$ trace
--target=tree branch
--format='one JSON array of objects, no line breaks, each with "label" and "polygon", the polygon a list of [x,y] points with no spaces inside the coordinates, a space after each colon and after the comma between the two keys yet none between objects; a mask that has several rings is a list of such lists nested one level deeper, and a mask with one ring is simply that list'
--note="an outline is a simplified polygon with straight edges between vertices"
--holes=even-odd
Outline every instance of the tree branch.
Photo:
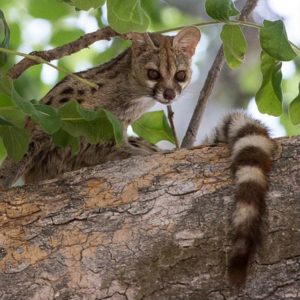
[{"label": "tree branch", "polygon": [[171,128],[175,141],[176,150],[177,149],[181,148],[180,147],[178,140],[175,126],[174,121],[174,113],[172,109],[172,106],[171,105],[167,105],[168,118]]},{"label": "tree branch", "polygon": [[196,140],[197,133],[202,119],[203,114],[205,109],[210,95],[212,91],[219,74],[224,63],[224,58],[223,45],[219,49],[212,66],[208,73],[208,74],[202,89],[201,90],[198,100],[191,119],[187,130],[182,142],[181,147],[184,148],[188,148],[193,146]]},{"label": "tree branch", "polygon": [[57,179],[0,192],[0,296],[1,300],[62,299],[126,299],[130,300],[147,299],[233,299],[237,300],[252,299],[300,299],[300,239],[299,235],[300,221],[300,137],[278,140],[278,152],[270,178],[270,189],[267,203],[268,211],[268,225],[265,230],[264,247],[251,263],[246,288],[239,290],[232,289],[227,283],[226,274],[227,257],[230,247],[230,219],[232,214],[234,188],[230,174],[229,151],[225,145],[210,147],[205,146],[192,150],[183,149],[169,154],[160,154],[144,157],[134,157],[125,160],[112,162],[66,174]]},{"label": "tree branch", "polygon": [[[31,56],[36,56],[41,58],[49,62],[52,60],[61,58],[79,51],[84,48],[86,48],[90,45],[97,41],[102,40],[109,40],[114,37],[120,35],[114,31],[111,27],[105,27],[94,32],[86,34],[78,39],[74,41],[56,48],[48,50],[42,51],[35,51],[30,53]],[[41,63],[36,60],[33,60],[29,58],[23,58],[20,62],[16,64],[9,70],[8,75],[13,79],[17,78],[26,70],[32,66]]]},{"label": "tree branch", "polygon": [[[182,142],[181,147],[185,148],[189,148],[193,146],[196,140],[197,133],[199,129],[203,114],[207,104],[215,83],[220,73],[220,71],[224,63],[224,56],[223,45],[219,49],[215,59],[211,68],[208,73],[207,77],[204,84],[199,96],[196,106],[191,119],[185,135]],[[257,4],[258,0],[247,0],[247,1],[241,12],[239,20],[245,20],[254,9]]]}]

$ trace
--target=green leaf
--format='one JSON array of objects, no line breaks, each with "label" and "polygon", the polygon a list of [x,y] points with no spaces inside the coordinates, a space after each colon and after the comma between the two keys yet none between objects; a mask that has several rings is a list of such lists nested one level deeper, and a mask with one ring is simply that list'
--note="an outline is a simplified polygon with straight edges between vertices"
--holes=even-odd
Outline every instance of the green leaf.
[{"label": "green leaf", "polygon": [[299,86],[299,93],[292,101],[289,106],[289,113],[290,119],[292,123],[292,124],[296,125],[300,124],[300,83]]},{"label": "green leaf", "polygon": [[243,62],[245,53],[246,53],[247,49],[247,42],[241,30],[240,26],[236,25],[229,25],[225,24],[220,35],[224,45],[224,53],[226,61],[229,67],[233,69],[237,67]]},{"label": "green leaf", "polygon": [[25,117],[26,115],[21,111],[19,107],[15,106],[15,105],[11,99],[7,95],[0,93],[0,117],[5,120],[14,125],[17,127],[23,128],[24,126]]},{"label": "green leaf", "polygon": [[12,92],[12,90],[13,82],[11,78],[7,76],[3,76],[1,73],[0,82],[0,92],[8,96],[11,96]]},{"label": "green leaf", "polygon": [[205,4],[205,8],[208,15],[214,19],[217,20],[224,21],[228,21],[231,16],[235,16],[240,14],[240,13],[236,8],[233,3],[232,0],[206,0]]},{"label": "green leaf", "polygon": [[13,81],[8,77],[6,76],[0,79],[0,99],[5,101],[2,106],[10,100],[9,106],[0,107],[0,116],[7,120],[11,123],[18,127],[23,127],[23,123],[26,115],[30,116],[36,123],[40,124],[43,129],[46,133],[51,134],[55,132],[59,129],[61,125],[60,118],[55,108],[45,105],[39,104],[35,104],[22,98],[16,91],[13,86]]},{"label": "green leaf", "polygon": [[16,162],[20,160],[27,151],[28,149],[29,139],[27,133],[28,132],[24,129],[17,128],[12,126],[0,126],[0,137],[2,137],[4,145],[6,149],[8,155]]},{"label": "green leaf", "polygon": [[117,117],[110,112],[104,109],[101,109],[97,111],[95,111],[84,109],[79,105],[77,105],[77,110],[79,113],[85,120],[89,121],[93,121],[98,118],[104,119],[106,118],[111,124],[113,132],[114,137],[117,144],[121,143],[123,139],[123,128],[121,123]]},{"label": "green leaf", "polygon": [[132,124],[133,131],[139,136],[151,143],[154,144],[160,141],[165,140],[175,144],[175,139],[166,117],[163,111],[156,111],[152,112],[147,112],[140,118]]},{"label": "green leaf", "polygon": [[14,88],[12,79],[8,76],[4,76],[0,78],[0,93],[2,93],[6,95],[12,99],[15,105],[19,107],[23,112],[31,116],[35,113],[35,109],[33,104],[31,102],[24,99],[20,96]]},{"label": "green leaf", "polygon": [[[93,110],[89,110],[82,107],[77,103],[75,104],[77,105],[73,105],[73,103],[70,107],[74,110],[74,114],[78,113],[80,117],[87,121],[91,121],[95,120],[98,116],[98,112]],[[76,109],[76,113],[75,111]]]},{"label": "green leaf", "polygon": [[280,117],[280,123],[284,128],[286,132],[286,135],[290,137],[291,136],[299,135],[300,133],[300,126],[297,126],[293,125],[289,116],[287,113],[283,113]]},{"label": "green leaf", "polygon": [[[61,118],[62,122],[62,127],[66,132],[75,137],[84,136],[88,142],[94,144],[99,143],[110,140],[114,140],[119,141],[119,132],[115,137],[115,127],[120,125],[114,124],[106,110],[100,109],[97,111],[91,111],[81,108],[77,102],[73,101],[70,101],[59,109],[59,114]],[[119,121],[116,122],[120,123]]]},{"label": "green leaf", "polygon": [[121,123],[117,117],[113,114],[110,112],[106,110],[102,110],[105,112],[106,116],[111,123],[113,130],[116,143],[117,144],[121,144],[121,143],[123,139],[123,127]]},{"label": "green leaf", "polygon": [[4,146],[2,138],[0,138],[0,165],[2,164],[5,158],[7,153],[6,152],[5,146]]},{"label": "green leaf", "polygon": [[57,20],[66,15],[70,12],[70,9],[68,5],[60,1],[54,0],[29,0],[29,7],[27,3],[29,13],[32,17],[37,18],[41,18],[53,21]]},{"label": "green leaf", "polygon": [[260,41],[262,49],[271,56],[276,59],[282,61],[287,61],[291,60],[296,57],[296,54],[292,48],[288,40],[287,35],[284,24],[281,20],[271,21],[265,20],[263,24],[264,26],[260,30]]},{"label": "green leaf", "polygon": [[10,47],[14,49],[18,49],[16,48],[22,43],[21,36],[21,31],[20,27],[23,26],[19,23],[10,23],[10,27],[9,25],[10,31]]},{"label": "green leaf", "polygon": [[[0,8],[0,47],[4,48],[8,48],[9,47],[10,37],[10,31],[4,15],[4,14]],[[2,66],[6,63],[7,59],[7,57],[6,53],[0,52],[0,66]]]},{"label": "green leaf", "polygon": [[133,31],[138,32],[145,32],[149,26],[150,20],[148,16],[144,10],[141,4],[141,0],[128,0],[124,1],[116,0],[107,0],[107,7],[108,21],[110,26],[115,30],[120,33],[124,33]]},{"label": "green leaf", "polygon": [[0,124],[1,126],[4,125],[12,126],[14,124],[12,124],[1,117],[0,118]]},{"label": "green leaf", "polygon": [[52,139],[55,144],[60,147],[64,147],[63,148],[69,145],[71,145],[70,146],[72,150],[72,154],[75,155],[79,152],[80,148],[80,139],[79,137],[75,137],[71,135],[62,129],[59,130],[52,135]]},{"label": "green leaf", "polygon": [[282,78],[281,67],[281,62],[277,61],[266,53],[262,51],[261,58],[261,70],[263,77],[262,85],[256,95],[256,101],[258,108],[261,113],[266,113],[272,115],[277,116],[281,115],[282,111],[282,97],[281,82]]},{"label": "green leaf", "polygon": [[106,0],[71,0],[71,2],[77,9],[84,10],[88,10],[92,8],[96,8],[95,9],[101,6],[105,3]]},{"label": "green leaf", "polygon": [[52,134],[59,130],[61,126],[61,122],[60,118],[56,109],[47,105],[37,104],[33,106],[35,107],[35,112],[32,116],[32,118],[36,123],[40,124],[44,131],[49,134]]}]

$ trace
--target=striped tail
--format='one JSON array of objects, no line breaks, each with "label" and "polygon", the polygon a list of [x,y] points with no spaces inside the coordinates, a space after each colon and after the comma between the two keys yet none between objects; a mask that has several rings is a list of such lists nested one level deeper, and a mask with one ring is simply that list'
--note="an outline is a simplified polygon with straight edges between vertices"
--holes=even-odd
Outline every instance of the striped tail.
[{"label": "striped tail", "polygon": [[216,128],[214,134],[209,140],[216,142],[224,142],[228,143],[231,150],[231,169],[236,183],[235,202],[235,206],[232,219],[233,233],[233,243],[229,261],[229,267],[228,272],[230,283],[236,286],[240,286],[244,284],[246,279],[248,263],[251,257],[261,242],[262,236],[262,219],[265,213],[265,199],[268,188],[268,175],[270,171],[272,163],[272,155],[275,147],[275,143],[270,137],[267,128],[258,121],[251,118],[243,112],[239,111],[226,116],[222,123]]}]

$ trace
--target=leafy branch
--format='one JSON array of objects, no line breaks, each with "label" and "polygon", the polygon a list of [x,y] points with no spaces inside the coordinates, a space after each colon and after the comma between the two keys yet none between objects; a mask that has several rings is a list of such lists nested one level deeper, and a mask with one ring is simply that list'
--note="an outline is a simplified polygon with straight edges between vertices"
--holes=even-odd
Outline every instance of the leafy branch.
[{"label": "leafy branch", "polygon": [[[197,135],[205,108],[208,102],[209,97],[213,89],[215,83],[220,73],[222,67],[224,63],[224,49],[222,45],[219,49],[212,66],[208,73],[208,75],[202,88],[194,111],[185,135],[182,142],[181,146],[187,148],[193,146]],[[224,20],[229,20],[230,16],[238,14],[231,1],[223,1],[224,6],[231,9],[224,10],[223,6],[219,12]],[[247,1],[242,11],[240,16],[240,20],[247,18],[257,5],[258,0],[247,0]],[[206,3],[206,10],[207,6],[208,0]],[[215,18],[215,15],[211,16]],[[214,0],[209,2],[212,3]]]},{"label": "leafy branch", "polygon": [[[228,18],[239,13],[230,0],[219,1],[213,0],[206,0],[206,9],[208,14],[219,21],[227,21],[222,29],[221,36],[223,43],[218,52],[201,91],[194,111],[182,143],[182,147],[191,147],[195,142],[204,111],[213,88],[224,62],[224,56],[229,67],[234,68],[238,67],[243,60],[247,49],[247,43],[241,30],[239,25],[243,25],[259,29],[261,46],[263,51],[261,58],[261,68],[263,76],[263,81],[261,87],[256,95],[256,102],[259,110],[264,113],[268,113],[274,115],[280,115],[282,111],[281,72],[281,61],[289,61],[297,56],[287,38],[287,36],[283,22],[280,20],[272,22],[265,20],[263,26],[261,26],[245,20],[255,7],[259,0],[248,0],[241,12],[239,20],[235,21]],[[208,3],[216,6],[222,5],[222,10],[207,10]],[[299,108],[295,104],[293,108]],[[294,48],[300,49],[293,44]],[[268,67],[264,67],[267,63]]]},{"label": "leafy branch", "polygon": [[[235,20],[223,21],[215,20],[213,21],[208,21],[190,24],[189,25],[189,26],[202,27],[213,25],[225,25],[223,24],[232,25],[238,25],[242,26],[257,29],[259,30],[265,27],[256,23],[244,20]],[[179,26],[158,31],[155,32],[162,34],[175,31],[178,31],[186,27],[188,25],[182,25],[184,26]],[[300,47],[297,46],[297,45],[290,41],[288,41],[296,50],[300,52]]]},{"label": "leafy branch", "polygon": [[[95,88],[95,84],[87,80],[60,67],[51,64],[49,61],[62,58],[62,57],[73,54],[83,49],[100,40],[109,40],[114,37],[119,36],[127,39],[126,35],[119,34],[110,27],[109,26],[87,34],[74,41],[52,49],[43,51],[35,51],[29,54],[27,54],[5,48],[0,48],[0,52],[2,52],[25,57],[25,58],[13,66],[7,74],[13,79],[17,78],[27,69],[36,64],[44,63],[68,75],[72,76],[78,80]],[[240,20],[223,21],[215,20],[213,21],[201,22],[192,24],[192,26],[202,27],[206,26],[219,24],[234,25],[240,25],[260,29],[264,27],[260,25],[252,22]],[[158,33],[165,33],[180,30],[186,26],[179,26],[155,32]],[[300,52],[300,48],[292,42],[289,42],[296,50]]]},{"label": "leafy branch", "polygon": [[[8,73],[9,76],[14,79],[19,77],[30,66],[42,63],[46,64],[92,87],[97,88],[96,84],[83,78],[60,67],[49,63],[49,61],[60,58],[64,56],[72,54],[85,48],[97,41],[104,39],[109,39],[115,36],[122,36],[115,31],[110,27],[106,27],[87,34],[72,42],[50,50],[34,52],[27,54],[5,48],[0,48],[1,53],[17,55],[25,57],[26,58],[14,65]],[[193,24],[194,26],[201,27],[209,25],[221,24],[230,25],[240,25],[255,28],[261,30],[265,28],[258,24],[252,22],[246,21],[241,17],[240,20],[229,20],[227,16],[223,17],[224,20],[217,20],[197,23]],[[156,32],[159,33],[164,33],[181,29],[185,26],[178,26],[180,27],[171,28]],[[289,42],[298,52],[300,50],[294,43]],[[242,62],[242,58],[237,58],[237,66]],[[227,59],[225,50],[225,57],[230,67],[231,65],[231,61]],[[238,27],[231,27],[236,30]],[[240,31],[239,35],[243,35]],[[186,141],[182,144],[185,145]]]}]

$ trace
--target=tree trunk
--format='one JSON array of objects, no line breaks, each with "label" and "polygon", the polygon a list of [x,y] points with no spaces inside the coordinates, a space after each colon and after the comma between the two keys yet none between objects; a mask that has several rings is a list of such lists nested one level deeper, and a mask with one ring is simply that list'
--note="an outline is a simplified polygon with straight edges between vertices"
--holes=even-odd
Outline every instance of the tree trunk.
[{"label": "tree trunk", "polygon": [[279,147],[270,180],[270,192],[267,200],[268,212],[264,246],[251,262],[247,283],[244,289],[236,290],[228,285],[226,275],[227,258],[230,247],[230,218],[233,207],[232,197],[234,188],[230,174],[228,149],[225,145],[178,151],[173,153],[131,158],[69,173],[56,180],[47,181],[40,184],[14,188],[0,194],[0,299],[34,299],[201,299],[300,299],[300,138],[278,140]]}]

